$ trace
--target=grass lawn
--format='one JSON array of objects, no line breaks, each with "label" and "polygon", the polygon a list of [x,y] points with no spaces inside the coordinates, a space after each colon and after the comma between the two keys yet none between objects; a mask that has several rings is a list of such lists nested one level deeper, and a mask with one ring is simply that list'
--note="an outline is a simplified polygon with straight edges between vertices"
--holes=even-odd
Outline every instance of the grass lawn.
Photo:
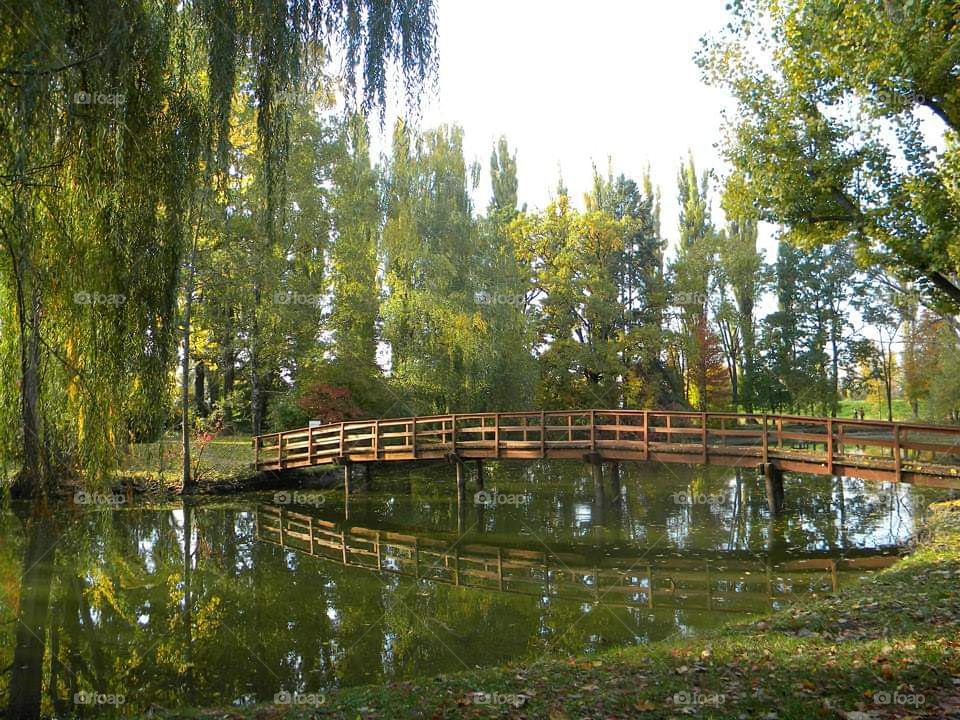
[{"label": "grass lawn", "polygon": [[[201,485],[247,478],[253,475],[253,450],[250,436],[244,435],[220,436],[205,444],[193,442],[191,446],[191,462]],[[180,487],[182,456],[179,437],[170,433],[157,443],[139,444],[132,446],[130,454],[117,473],[120,477],[141,480],[171,488]]]},{"label": "grass lawn", "polygon": [[[887,408],[885,399],[882,404],[878,404],[876,398],[863,400],[841,399],[838,416],[844,418],[854,418],[856,411],[862,409],[866,420],[887,420]],[[910,405],[905,399],[893,398],[893,420],[908,421],[914,420]],[[920,405],[920,418],[916,422],[927,422],[924,418],[924,407]]]},{"label": "grass lawn", "polygon": [[536,662],[388,685],[348,688],[327,693],[319,706],[269,705],[167,714],[162,717],[218,718],[462,718],[514,717],[559,720],[578,718],[725,718],[807,720],[814,718],[960,718],[960,500],[937,505],[916,552],[887,570],[832,596],[799,603],[762,620],[730,625],[700,637],[637,646],[588,657],[555,657]]}]

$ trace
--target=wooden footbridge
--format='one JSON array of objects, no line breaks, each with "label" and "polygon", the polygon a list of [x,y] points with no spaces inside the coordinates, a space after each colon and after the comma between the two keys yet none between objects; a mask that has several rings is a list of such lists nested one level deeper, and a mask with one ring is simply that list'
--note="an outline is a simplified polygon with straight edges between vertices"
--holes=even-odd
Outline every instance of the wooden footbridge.
[{"label": "wooden footbridge", "polygon": [[259,471],[277,471],[335,464],[398,462],[419,460],[550,459],[581,459],[594,462],[641,461],[774,468],[781,472],[797,472],[960,488],[960,427],[866,420],[809,417],[788,415],[680,412],[652,410],[581,410],[458,414],[340,422],[253,437],[255,465]]}]

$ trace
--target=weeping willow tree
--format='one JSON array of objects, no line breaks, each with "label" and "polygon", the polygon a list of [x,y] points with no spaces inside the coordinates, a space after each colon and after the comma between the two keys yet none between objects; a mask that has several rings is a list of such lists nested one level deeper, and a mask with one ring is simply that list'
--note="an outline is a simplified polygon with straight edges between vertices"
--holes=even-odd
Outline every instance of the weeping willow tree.
[{"label": "weeping willow tree", "polygon": [[341,56],[348,103],[367,111],[384,108],[391,66],[400,69],[409,102],[435,70],[435,18],[431,0],[202,0],[198,2],[99,0],[83,3],[28,0],[0,5],[0,369],[0,450],[6,467],[18,467],[16,492],[44,494],[69,473],[95,481],[113,468],[125,444],[158,428],[165,386],[176,357],[178,287],[204,212],[204,200],[227,171],[232,99],[242,78],[249,78],[256,99],[258,139],[263,161],[267,201],[261,221],[268,236],[277,231],[283,206],[289,118],[283,97],[317,75],[324,55]]}]

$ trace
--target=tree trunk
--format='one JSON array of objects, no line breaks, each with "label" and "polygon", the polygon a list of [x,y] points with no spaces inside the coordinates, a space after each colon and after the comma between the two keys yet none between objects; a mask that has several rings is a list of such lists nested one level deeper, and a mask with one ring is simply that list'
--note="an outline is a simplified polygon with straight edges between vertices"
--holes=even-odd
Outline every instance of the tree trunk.
[{"label": "tree trunk", "polygon": [[223,383],[222,387],[223,395],[223,427],[233,429],[233,406],[230,397],[233,392],[234,366],[233,339],[231,334],[230,342],[224,343],[223,350],[223,354],[220,359],[220,371],[223,377]]},{"label": "tree trunk", "polygon": [[831,406],[831,417],[837,417],[837,413],[839,408],[839,379],[838,334],[834,322],[831,326],[831,390],[833,396]]},{"label": "tree trunk", "polygon": [[262,434],[262,417],[261,386],[259,372],[255,355],[252,352],[250,357],[251,385],[251,430],[253,435],[258,435]]},{"label": "tree trunk", "polygon": [[39,401],[39,370],[40,302],[39,293],[35,286],[29,292],[29,304],[24,309],[28,316],[21,319],[21,419],[23,438],[23,465],[24,479],[32,484],[35,496],[46,489],[42,443],[40,432]]},{"label": "tree trunk", "polygon": [[216,405],[221,402],[222,384],[222,374],[219,370],[207,369],[206,373],[207,396],[208,400],[207,409],[208,413],[211,412]]},{"label": "tree trunk", "polygon": [[15,284],[16,315],[20,355],[20,430],[22,438],[22,468],[10,490],[13,497],[36,497],[45,494],[51,481],[41,428],[40,405],[40,349],[41,293],[36,271],[31,261],[31,235],[20,193],[14,192],[12,199],[12,223],[0,230],[10,258],[10,266]]},{"label": "tree trunk", "polygon": [[740,314],[742,342],[742,382],[739,389],[741,401],[745,410],[748,414],[753,412],[754,379],[755,332],[753,322],[753,307],[752,296],[748,301],[741,302]]},{"label": "tree trunk", "polygon": [[261,397],[262,392],[258,358],[258,315],[260,296],[259,284],[255,284],[253,289],[254,295],[253,320],[250,327],[249,356],[251,390],[251,417],[252,435],[262,435],[262,409],[263,405]]},{"label": "tree trunk", "polygon": [[194,394],[195,412],[200,417],[206,417],[208,413],[208,407],[205,400],[206,396],[206,368],[205,364],[202,360],[197,362],[194,368]]},{"label": "tree trunk", "polygon": [[46,466],[39,409],[40,385],[40,291],[32,277],[32,270],[25,254],[21,253],[16,263],[16,274],[20,355],[20,398],[22,445],[22,468],[11,493],[16,497],[37,497],[46,493],[50,479],[46,470]]},{"label": "tree trunk", "polygon": [[194,287],[194,269],[195,251],[189,264],[185,294],[182,339],[181,390],[181,444],[182,456],[181,493],[188,493],[194,491],[194,486],[191,469],[191,455],[190,451],[191,431],[189,417],[190,409],[189,386],[189,369],[192,299]]},{"label": "tree trunk", "polygon": [[893,422],[892,403],[893,369],[894,365],[892,347],[891,343],[891,348],[888,352],[887,363],[887,369],[884,380],[887,403],[887,413],[889,422]]},{"label": "tree trunk", "polygon": [[255,435],[263,435],[263,412],[264,408],[263,395],[263,388],[261,384],[260,372],[257,363],[251,353],[250,360],[250,426],[251,432]]},{"label": "tree trunk", "polygon": [[737,362],[734,358],[730,367],[729,368],[729,372],[731,380],[731,400],[735,410],[740,404],[739,390]]}]

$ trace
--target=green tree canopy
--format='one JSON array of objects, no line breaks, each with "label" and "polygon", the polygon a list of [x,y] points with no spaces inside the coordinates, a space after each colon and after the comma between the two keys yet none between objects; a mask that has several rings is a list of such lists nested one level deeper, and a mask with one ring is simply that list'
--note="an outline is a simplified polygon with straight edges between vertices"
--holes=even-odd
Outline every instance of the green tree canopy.
[{"label": "green tree canopy", "polygon": [[849,241],[856,245],[861,263],[880,263],[892,273],[917,285],[930,301],[954,313],[960,305],[960,240],[960,145],[960,14],[953,0],[922,2],[856,0],[840,3],[833,0],[737,0],[726,32],[705,40],[698,59],[708,82],[728,89],[738,101],[735,112],[727,118],[724,155],[744,177],[761,219],[786,225],[790,242],[807,245]]}]

